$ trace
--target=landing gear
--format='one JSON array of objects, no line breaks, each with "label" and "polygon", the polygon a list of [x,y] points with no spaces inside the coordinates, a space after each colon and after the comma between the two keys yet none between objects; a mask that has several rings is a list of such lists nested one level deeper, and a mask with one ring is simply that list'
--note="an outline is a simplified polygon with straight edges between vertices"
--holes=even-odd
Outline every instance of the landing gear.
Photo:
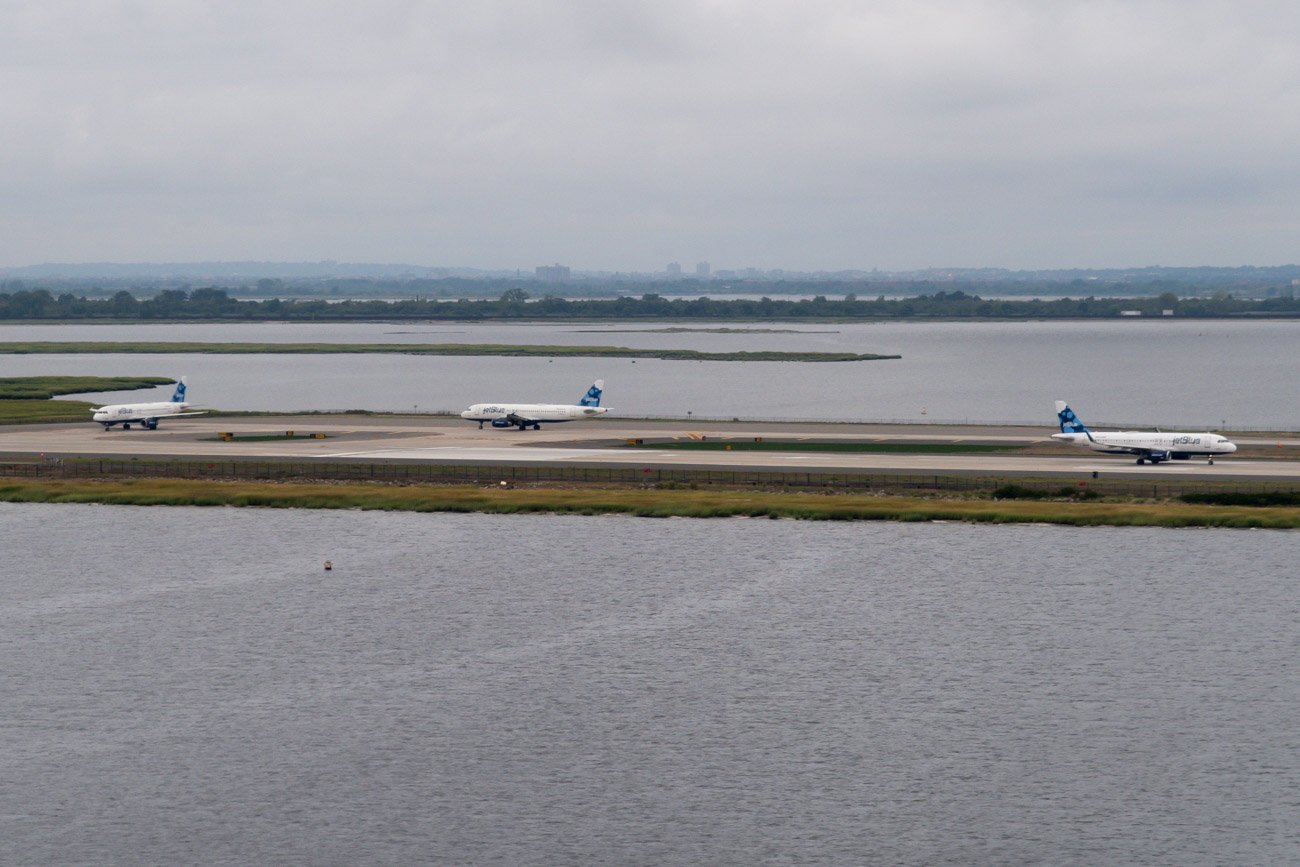
[{"label": "landing gear", "polygon": [[1136,459],[1136,464],[1141,465],[1145,464],[1145,459],[1141,457],[1140,457]]},{"label": "landing gear", "polygon": [[483,428],[484,423],[481,419],[478,423],[478,427],[481,431]]},{"label": "landing gear", "polygon": [[124,422],[123,425],[123,430],[130,430],[131,428],[131,424],[129,423]]},{"label": "landing gear", "polygon": [[1207,461],[1208,465],[1213,466],[1214,464],[1214,459],[1211,455]]}]

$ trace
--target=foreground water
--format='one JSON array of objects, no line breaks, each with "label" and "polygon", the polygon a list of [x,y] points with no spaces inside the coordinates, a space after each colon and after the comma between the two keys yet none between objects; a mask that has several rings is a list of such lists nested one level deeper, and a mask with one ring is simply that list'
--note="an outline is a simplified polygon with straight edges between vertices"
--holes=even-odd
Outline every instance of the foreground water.
[{"label": "foreground water", "polygon": [[[146,355],[5,356],[4,375],[190,375],[191,400],[230,410],[297,410],[456,411],[483,401],[571,402],[597,377],[607,380],[606,401],[617,415],[644,417],[1009,422],[1054,425],[1053,401],[1067,398],[1091,426],[1108,423],[1181,428],[1300,429],[1293,392],[1300,375],[1300,321],[1089,321],[1062,322],[716,323],[689,326],[773,329],[790,333],[665,333],[663,323],[514,324],[420,323],[0,326],[0,340],[61,340],[569,344],[732,351],[782,350],[902,354],[898,360],[834,364],[664,361],[605,358],[468,358],[389,355],[279,356]],[[167,399],[171,390],[159,390],[156,397],[143,392],[90,396],[99,403]]]},{"label": "foreground water", "polygon": [[329,512],[0,504],[4,569],[0,571],[0,851],[9,863],[1041,863],[1293,863],[1300,850],[1294,533]]}]

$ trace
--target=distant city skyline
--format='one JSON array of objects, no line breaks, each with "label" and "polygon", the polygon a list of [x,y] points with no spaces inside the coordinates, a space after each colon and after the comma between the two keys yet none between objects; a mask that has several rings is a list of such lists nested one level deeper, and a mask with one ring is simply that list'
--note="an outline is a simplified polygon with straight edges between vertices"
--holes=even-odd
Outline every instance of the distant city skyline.
[{"label": "distant city skyline", "polygon": [[30,281],[37,287],[42,281],[125,285],[134,280],[153,285],[209,282],[227,286],[282,280],[386,280],[390,281],[459,279],[510,280],[555,284],[620,281],[655,282],[795,281],[814,282],[913,280],[971,281],[1037,281],[1062,283],[1074,279],[1134,281],[1168,279],[1202,281],[1300,284],[1300,263],[1272,266],[1148,266],[1136,268],[1057,269],[939,268],[909,270],[855,269],[804,271],[796,269],[715,268],[708,262],[697,263],[692,274],[675,261],[656,271],[582,269],[557,262],[528,269],[499,269],[395,263],[321,262],[56,263],[0,268],[0,288]]},{"label": "distant city skyline", "polygon": [[715,270],[908,271],[936,267],[1042,269],[1281,265],[1300,257],[1300,5],[1282,0],[1022,3],[1011,0],[886,0],[866,5],[830,0],[666,0],[662,3],[489,0],[471,4],[301,2],[196,4],[140,0],[129,4],[8,4],[0,7],[0,51],[8,74],[0,112],[0,263],[272,261],[437,262],[456,268],[529,271],[556,262],[578,271],[656,273],[677,261],[688,278],[702,261]]}]

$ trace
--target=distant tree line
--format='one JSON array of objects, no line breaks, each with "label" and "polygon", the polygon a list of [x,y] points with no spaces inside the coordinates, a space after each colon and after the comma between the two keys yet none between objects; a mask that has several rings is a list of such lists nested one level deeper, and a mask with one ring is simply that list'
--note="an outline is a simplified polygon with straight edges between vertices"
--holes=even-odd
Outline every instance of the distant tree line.
[{"label": "distant tree line", "polygon": [[350,300],[290,299],[242,300],[231,297],[225,289],[164,290],[150,298],[138,299],[125,289],[108,298],[86,298],[63,292],[56,297],[44,288],[0,294],[0,320],[301,321],[551,319],[630,320],[717,319],[721,320],[822,319],[969,318],[1035,319],[1044,318],[1112,318],[1136,311],[1144,317],[1161,317],[1168,311],[1181,318],[1234,317],[1300,317],[1300,300],[1289,294],[1261,299],[1240,299],[1227,292],[1208,297],[1180,298],[1170,291],[1155,297],[1129,298],[1098,297],[1018,300],[988,299],[961,291],[942,291],[905,298],[859,298],[854,292],[837,298],[820,295],[795,300],[766,297],[751,299],[667,298],[655,293],[609,299],[567,299],[553,295],[532,299],[526,290],[514,286],[495,299],[430,300]]},{"label": "distant tree line", "polygon": [[219,289],[238,299],[315,298],[332,300],[351,299],[496,299],[511,288],[527,287],[530,292],[579,299],[658,294],[670,297],[709,294],[766,295],[783,298],[822,295],[899,298],[957,292],[989,298],[1006,297],[1153,297],[1169,292],[1181,297],[1207,297],[1224,292],[1251,299],[1293,295],[1296,280],[1300,280],[1300,265],[1263,268],[1153,268],[1127,272],[1044,272],[964,271],[944,276],[892,276],[811,278],[657,279],[641,275],[616,275],[576,278],[564,283],[542,283],[515,277],[265,277],[232,282],[203,277],[191,284],[174,278],[86,277],[0,278],[0,294],[44,288],[57,296],[68,294],[102,299],[124,290],[143,300],[165,290],[190,292],[195,285]]}]

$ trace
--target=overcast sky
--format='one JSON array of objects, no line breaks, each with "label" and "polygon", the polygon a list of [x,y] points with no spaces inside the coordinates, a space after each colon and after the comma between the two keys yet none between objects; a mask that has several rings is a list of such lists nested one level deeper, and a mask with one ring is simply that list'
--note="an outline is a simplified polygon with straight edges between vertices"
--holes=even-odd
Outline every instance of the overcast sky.
[{"label": "overcast sky", "polygon": [[667,262],[801,270],[965,266],[1024,268],[1285,264],[1300,260],[1300,2],[1275,2],[988,2],[773,0],[330,2],[0,0],[0,266],[82,261],[339,260],[526,269],[556,261],[581,269],[661,271]]}]

